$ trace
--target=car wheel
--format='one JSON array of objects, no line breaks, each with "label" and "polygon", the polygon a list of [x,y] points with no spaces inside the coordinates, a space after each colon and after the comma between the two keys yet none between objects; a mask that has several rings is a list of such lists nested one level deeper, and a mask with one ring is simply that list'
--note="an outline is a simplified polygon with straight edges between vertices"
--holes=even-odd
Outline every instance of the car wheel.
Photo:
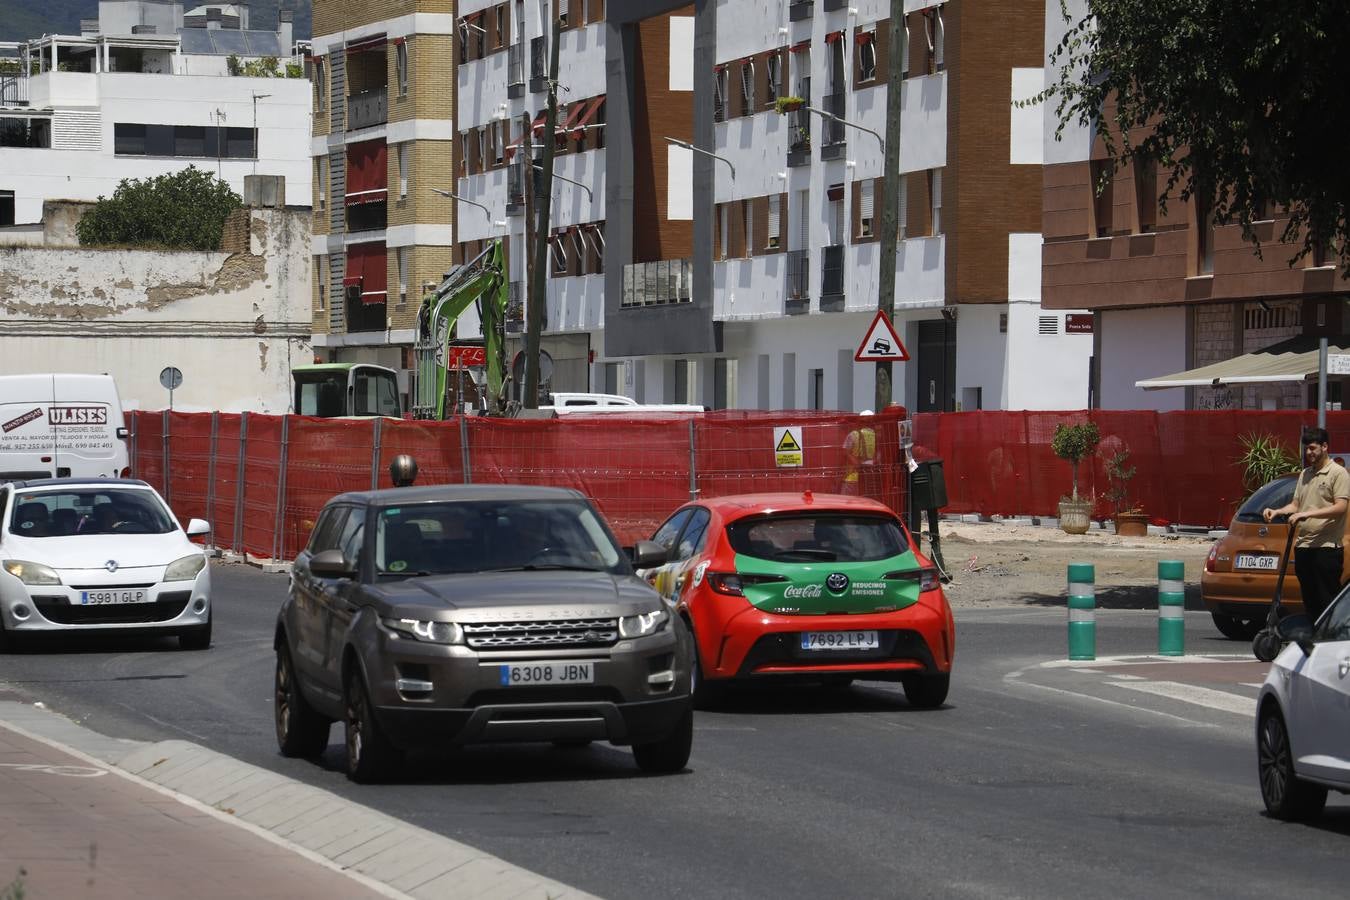
[{"label": "car wheel", "polygon": [[1322,810],[1327,800],[1327,789],[1300,779],[1296,776],[1292,762],[1292,752],[1285,723],[1279,711],[1269,710],[1263,713],[1258,733],[1258,770],[1262,798],[1269,814],[1276,819],[1293,821],[1316,817]]},{"label": "car wheel", "polygon": [[345,695],[345,740],[347,751],[346,773],[350,780],[359,783],[370,783],[378,781],[391,769],[399,754],[383,732],[375,718],[368,691],[358,670],[354,668],[347,680]]},{"label": "car wheel", "polygon": [[672,733],[660,741],[634,745],[633,752],[636,763],[642,771],[652,774],[668,774],[681,771],[686,767],[692,746],[693,714],[692,703],[685,708]]},{"label": "car wheel", "polygon": [[288,757],[313,758],[320,756],[327,747],[331,722],[318,714],[304,697],[297,678],[288,646],[284,642],[277,652],[274,687],[274,713],[276,737],[282,755]]},{"label": "car wheel", "polygon": [[1259,619],[1242,619],[1229,615],[1212,611],[1211,615],[1216,627],[1223,635],[1231,640],[1251,641],[1263,626],[1263,622]]},{"label": "car wheel", "polygon": [[0,614],[0,652],[11,652],[17,649],[18,645],[18,640],[17,636],[9,632],[5,627],[2,614]]},{"label": "car wheel", "polygon": [[938,708],[944,703],[948,695],[950,682],[950,673],[921,675],[908,676],[902,682],[907,701],[912,707],[927,709]]},{"label": "car wheel", "polygon": [[207,622],[201,625],[194,626],[180,633],[178,640],[180,649],[187,651],[198,651],[207,649],[211,646],[213,610],[208,612]]},{"label": "car wheel", "polygon": [[700,656],[696,641],[691,668],[691,697],[694,708],[705,710],[716,708],[725,698],[725,685],[719,681],[708,681],[703,676]]}]

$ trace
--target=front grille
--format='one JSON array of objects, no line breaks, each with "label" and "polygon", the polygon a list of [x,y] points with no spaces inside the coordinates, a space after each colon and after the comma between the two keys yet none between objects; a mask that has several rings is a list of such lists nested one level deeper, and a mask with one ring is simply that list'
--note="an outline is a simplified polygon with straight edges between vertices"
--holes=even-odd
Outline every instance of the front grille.
[{"label": "front grille", "polygon": [[156,602],[132,604],[80,605],[71,604],[63,598],[34,598],[34,602],[42,616],[53,623],[80,625],[115,624],[143,624],[170,621],[183,612],[191,598],[191,591],[162,593]]},{"label": "front grille", "polygon": [[71,589],[76,590],[93,590],[97,591],[108,590],[139,589],[154,587],[155,582],[149,583],[136,583],[128,584],[116,583],[89,585],[70,585]]},{"label": "front grille", "polygon": [[[559,703],[570,704],[593,703],[622,703],[624,698],[615,687],[602,685],[542,685],[535,686],[486,689],[474,692],[465,704],[469,708],[496,705],[540,704]],[[534,718],[541,714],[539,710],[524,710],[517,715],[521,718]],[[549,716],[558,716],[563,714],[556,711],[549,711]],[[585,711],[583,715],[592,715],[592,711]],[[503,717],[510,717],[510,713],[504,713]]]},{"label": "front grille", "polygon": [[614,646],[618,639],[618,620],[613,618],[589,618],[545,621],[474,623],[463,623],[466,643],[471,648],[481,650],[506,650],[565,647],[598,648]]}]

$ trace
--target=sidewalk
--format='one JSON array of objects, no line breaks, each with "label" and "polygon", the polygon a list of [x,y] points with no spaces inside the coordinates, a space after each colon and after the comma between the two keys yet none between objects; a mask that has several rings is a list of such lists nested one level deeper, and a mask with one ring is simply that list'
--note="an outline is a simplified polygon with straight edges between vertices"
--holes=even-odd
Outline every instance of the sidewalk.
[{"label": "sidewalk", "polygon": [[51,898],[134,898],[191,896],[196,900],[222,898],[357,898],[401,895],[306,858],[119,772],[15,731],[0,722],[0,897]]}]

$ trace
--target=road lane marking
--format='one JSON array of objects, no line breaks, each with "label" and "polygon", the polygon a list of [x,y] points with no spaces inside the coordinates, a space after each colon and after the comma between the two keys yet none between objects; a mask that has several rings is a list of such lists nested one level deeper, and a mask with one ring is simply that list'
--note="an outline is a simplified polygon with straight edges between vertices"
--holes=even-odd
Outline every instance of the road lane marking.
[{"label": "road lane marking", "polygon": [[1212,723],[1203,722],[1148,708],[1092,695],[1044,685],[1022,679],[1021,676],[1025,670],[1018,670],[1003,676],[1004,684],[1017,685],[1090,701],[1097,703],[1161,717],[1192,727],[1213,728],[1217,726]]},{"label": "road lane marking", "polygon": [[1255,699],[1220,690],[1168,681],[1142,681],[1140,682],[1106,682],[1113,686],[1180,701],[1221,711],[1247,716],[1253,716],[1255,712]]},{"label": "road lane marking", "polygon": [[33,772],[70,777],[97,777],[108,774],[108,770],[91,767],[47,764],[11,763],[0,763],[0,767],[11,768],[17,771]]},{"label": "road lane marking", "polygon": [[1142,681],[1147,680],[1140,676],[1123,673],[1113,673],[1108,673],[1111,678],[1121,681]]}]

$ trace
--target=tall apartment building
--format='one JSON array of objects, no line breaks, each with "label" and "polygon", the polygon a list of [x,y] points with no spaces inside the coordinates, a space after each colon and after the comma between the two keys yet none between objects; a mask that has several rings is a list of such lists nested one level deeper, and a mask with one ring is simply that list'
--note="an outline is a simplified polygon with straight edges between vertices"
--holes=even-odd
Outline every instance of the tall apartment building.
[{"label": "tall apartment building", "polygon": [[[47,35],[25,42],[0,44],[0,227],[5,243],[41,242],[44,202],[56,200],[92,201],[112,194],[122,179],[153,177],[193,165],[218,175],[242,196],[245,175],[283,175],[291,205],[309,204],[310,166],[304,144],[309,130],[309,85],[292,47],[290,14],[284,11],[277,31],[250,29],[246,4],[211,4],[187,9],[176,0],[100,0],[98,18],[83,21],[79,35]],[[247,67],[270,57],[280,77],[255,77]]]},{"label": "tall apartment building", "polygon": [[[861,408],[873,405],[874,368],[852,360],[877,307],[888,59],[900,52],[905,70],[895,325],[912,358],[896,368],[894,397],[913,409],[1074,408],[1086,405],[1092,321],[1040,307],[1042,110],[1015,106],[1042,86],[1044,0],[905,0],[907,39],[891,48],[888,0],[731,0],[727,2],[462,0],[457,9],[457,194],[488,209],[459,205],[456,238],[461,259],[496,237],[507,241],[514,295],[523,299],[528,276],[529,160],[538,160],[547,92],[548,36],[553,16],[562,24],[555,173],[544,340],[553,364],[552,388],[614,390],[647,401],[692,401],[715,407]],[[781,115],[776,100],[802,97],[806,108]]]},{"label": "tall apartment building", "polygon": [[452,0],[314,0],[311,71],[314,115],[311,149],[314,188],[313,279],[314,346],[327,360],[377,362],[405,373],[412,367],[411,352],[421,298],[450,267],[456,209],[433,189],[453,191],[454,21]]},{"label": "tall apartment building", "polygon": [[[1333,256],[1323,253],[1306,256],[1289,265],[1298,248],[1277,242],[1288,220],[1283,210],[1270,208],[1268,220],[1254,224],[1264,250],[1259,258],[1237,225],[1215,226],[1202,203],[1173,196],[1163,210],[1157,200],[1167,175],[1157,166],[1131,165],[1117,171],[1100,194],[1093,187],[1102,181],[1106,154],[1102,142],[1078,122],[1067,125],[1061,141],[1053,136],[1058,125],[1053,108],[1045,110],[1043,302],[1048,309],[1089,308],[1094,320],[1094,405],[1111,409],[1292,409],[1316,407],[1316,349],[1320,336],[1350,351],[1350,290]],[[1285,381],[1247,382],[1270,368],[1252,354],[1272,346],[1281,351],[1302,354],[1303,371],[1284,373]],[[1058,4],[1047,2],[1044,47],[1053,49],[1067,28]],[[1068,9],[1075,22],[1082,14],[1086,0],[1073,0]],[[1341,404],[1341,384],[1331,383],[1328,401]],[[1138,382],[1165,382],[1177,387],[1144,390]],[[1047,60],[1046,85],[1058,78]],[[1215,384],[1216,374],[1238,379]],[[1186,378],[1189,369],[1208,369]]]}]

